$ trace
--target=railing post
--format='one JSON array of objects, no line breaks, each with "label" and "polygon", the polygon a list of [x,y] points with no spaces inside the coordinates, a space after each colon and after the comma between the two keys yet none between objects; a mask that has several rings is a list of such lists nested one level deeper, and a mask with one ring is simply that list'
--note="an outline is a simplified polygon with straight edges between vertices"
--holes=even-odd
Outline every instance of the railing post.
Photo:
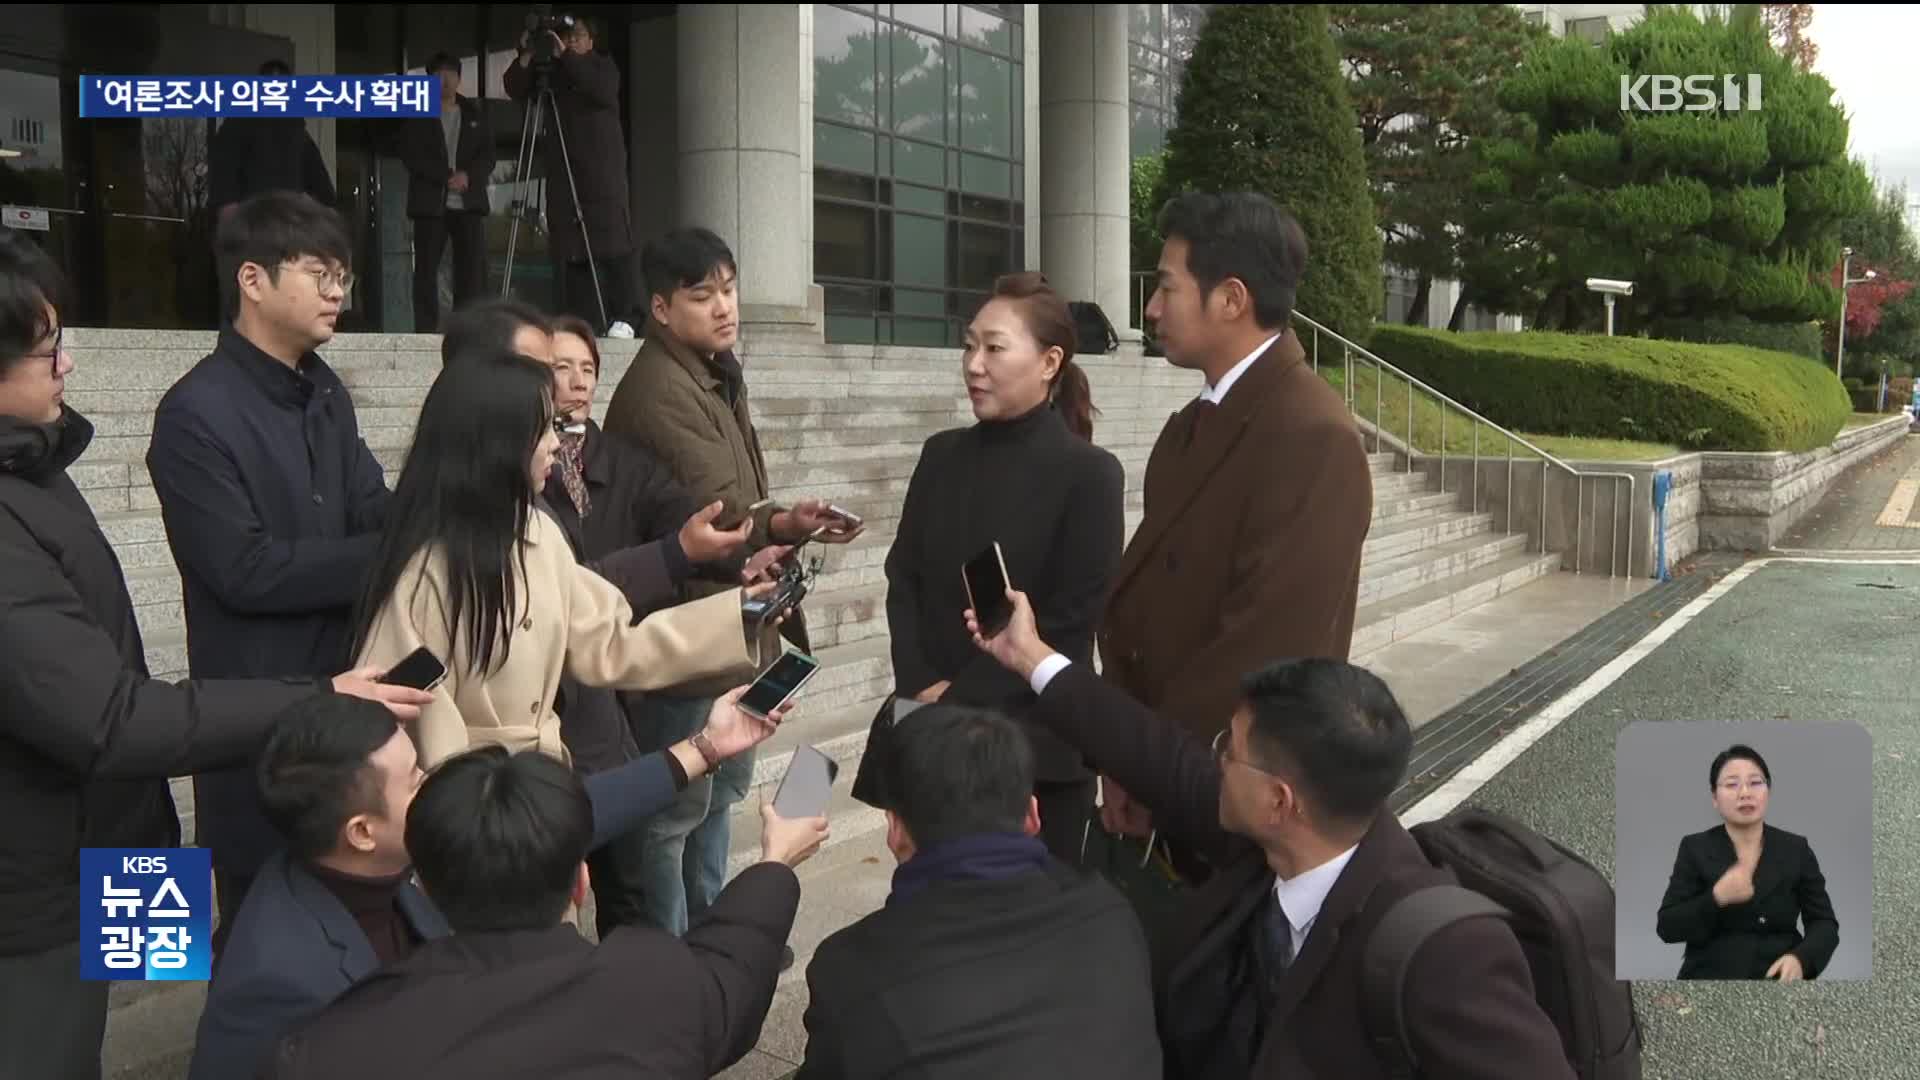
[{"label": "railing post", "polygon": [[1480,461],[1480,425],[1477,421],[1474,426],[1472,478],[1472,512],[1478,514],[1478,468]]},{"label": "railing post", "polygon": [[1407,473],[1412,474],[1414,467],[1414,454],[1417,445],[1415,439],[1415,408],[1414,387],[1412,381],[1408,380],[1407,384],[1408,392],[1408,403],[1406,416],[1408,423],[1408,429],[1406,439],[1407,461]]},{"label": "railing post", "polygon": [[[1507,515],[1505,532],[1510,535],[1513,531],[1513,480],[1514,458],[1513,454],[1514,440],[1509,436],[1506,440],[1506,511]],[[1544,552],[1544,535],[1542,540]]]},{"label": "railing post", "polygon": [[1382,445],[1380,421],[1381,421],[1381,403],[1383,388],[1383,373],[1376,365],[1375,372],[1376,393],[1375,398],[1374,431],[1374,453],[1380,453]]},{"label": "railing post", "polygon": [[1446,436],[1446,424],[1448,412],[1447,402],[1441,401],[1440,443],[1439,450],[1440,457],[1441,493],[1447,493],[1447,474],[1446,470],[1448,450]]}]

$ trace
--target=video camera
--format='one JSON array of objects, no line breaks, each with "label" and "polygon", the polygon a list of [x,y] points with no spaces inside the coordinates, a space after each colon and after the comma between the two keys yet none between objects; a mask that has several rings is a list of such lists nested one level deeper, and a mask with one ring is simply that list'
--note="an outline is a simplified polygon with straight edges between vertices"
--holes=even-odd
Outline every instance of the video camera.
[{"label": "video camera", "polygon": [[553,63],[557,55],[555,43],[550,34],[559,36],[563,40],[577,24],[577,18],[570,14],[553,15],[551,4],[538,4],[533,6],[524,19],[524,27],[532,54],[531,63],[537,67],[547,67]]},{"label": "video camera", "polygon": [[781,565],[781,571],[773,591],[762,596],[746,599],[742,607],[743,615],[758,626],[792,611],[800,605],[820,571],[823,561],[822,557],[816,556],[804,568],[799,558],[790,555]]}]

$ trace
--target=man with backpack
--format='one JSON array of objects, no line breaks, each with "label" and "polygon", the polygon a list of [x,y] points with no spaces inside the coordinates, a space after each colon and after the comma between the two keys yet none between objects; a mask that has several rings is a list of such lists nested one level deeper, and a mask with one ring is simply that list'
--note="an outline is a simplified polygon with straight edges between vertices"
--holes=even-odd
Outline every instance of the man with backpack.
[{"label": "man with backpack", "polygon": [[[1528,959],[1500,909],[1484,896],[1452,888],[1418,897],[1439,903],[1397,908],[1394,902],[1431,885],[1452,885],[1455,874],[1433,864],[1386,804],[1409,764],[1413,735],[1392,693],[1376,676],[1340,660],[1310,659],[1279,662],[1246,678],[1230,724],[1209,746],[1041,642],[1027,597],[1013,591],[1014,615],[1007,628],[985,641],[967,613],[978,645],[1031,684],[1040,699],[1034,715],[1153,808],[1160,835],[1206,856],[1217,871],[1184,901],[1153,950],[1156,1011],[1169,1077],[1184,1080],[1313,1076],[1550,1080],[1576,1076],[1555,1021],[1540,1005]],[[1365,1008],[1383,985],[1398,985],[1396,1008]],[[1421,947],[1382,950],[1374,939],[1380,932]],[[1381,928],[1389,912],[1413,933]],[[1397,975],[1382,984],[1369,967]]]}]

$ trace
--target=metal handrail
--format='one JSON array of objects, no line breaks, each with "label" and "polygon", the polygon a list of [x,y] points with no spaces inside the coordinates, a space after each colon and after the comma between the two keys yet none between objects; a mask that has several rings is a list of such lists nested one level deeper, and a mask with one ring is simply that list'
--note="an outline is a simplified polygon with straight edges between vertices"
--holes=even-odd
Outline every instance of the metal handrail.
[{"label": "metal handrail", "polygon": [[[1540,550],[1547,550],[1547,477],[1550,467],[1561,470],[1575,481],[1574,573],[1582,573],[1582,540],[1586,518],[1584,480],[1614,480],[1613,521],[1608,537],[1617,543],[1620,530],[1619,482],[1626,482],[1628,493],[1626,531],[1625,576],[1631,576],[1634,547],[1632,512],[1637,494],[1637,478],[1629,472],[1579,469],[1560,459],[1530,441],[1492,421],[1434,387],[1296,310],[1291,318],[1314,332],[1311,356],[1316,372],[1319,368],[1319,337],[1323,334],[1341,345],[1347,369],[1343,392],[1357,419],[1364,419],[1353,399],[1355,380],[1351,378],[1352,361],[1356,355],[1408,383],[1408,432],[1404,449],[1409,473],[1419,452],[1415,435],[1413,396],[1415,387],[1434,397],[1442,404],[1439,457],[1441,491],[1445,493],[1449,455],[1445,435],[1448,406],[1457,409],[1476,425],[1473,459],[1473,496],[1475,513],[1479,507],[1479,426],[1484,424],[1508,440],[1506,460],[1508,495],[1506,532],[1512,533],[1513,445],[1519,444],[1542,460]],[[1380,421],[1382,380],[1376,378],[1373,431],[1376,453],[1388,438]],[[1609,555],[1609,578],[1614,577],[1618,557]],[[1594,515],[1597,519],[1597,485],[1594,492]]]}]

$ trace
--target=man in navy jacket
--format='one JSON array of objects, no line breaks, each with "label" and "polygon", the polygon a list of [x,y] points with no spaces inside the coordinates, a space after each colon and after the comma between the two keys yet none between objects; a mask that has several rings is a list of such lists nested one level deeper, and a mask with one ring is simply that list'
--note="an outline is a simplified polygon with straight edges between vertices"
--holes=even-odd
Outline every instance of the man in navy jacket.
[{"label": "man in navy jacket", "polygon": [[[381,468],[361,438],[352,401],[339,377],[313,350],[328,341],[352,284],[350,241],[340,216],[305,195],[281,191],[248,198],[220,223],[217,246],[227,324],[214,351],[172,386],[157,408],[147,461],[173,555],[182,578],[189,670],[195,679],[305,677],[341,670],[350,658],[351,610],[374,553],[389,497]],[[219,906],[230,915],[279,839],[261,811],[249,769],[237,768],[195,776],[196,841],[212,849]],[[217,962],[230,917],[214,942]]]},{"label": "man in navy jacket", "polygon": [[[287,846],[266,860],[233,923],[225,960],[208,989],[189,1080],[256,1076],[267,1062],[276,1043],[370,974],[408,955],[417,945],[451,934],[446,918],[416,886],[404,834],[408,810],[423,778],[412,742],[383,706],[335,695],[296,705],[282,713],[261,755],[257,779],[267,813]],[[584,779],[593,817],[593,848],[629,831],[674,801],[689,782],[710,768],[705,754],[689,740]],[[717,760],[746,750],[771,734],[787,710],[766,721],[733,708],[744,687],[720,699],[702,734]]]}]

